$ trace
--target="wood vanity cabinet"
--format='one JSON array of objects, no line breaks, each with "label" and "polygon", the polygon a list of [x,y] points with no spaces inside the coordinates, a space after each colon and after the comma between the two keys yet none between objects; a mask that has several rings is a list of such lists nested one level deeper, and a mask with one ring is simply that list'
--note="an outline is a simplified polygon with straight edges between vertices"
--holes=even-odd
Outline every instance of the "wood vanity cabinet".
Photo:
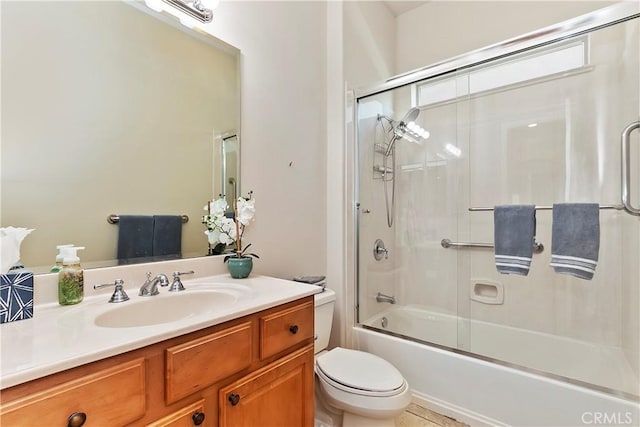
[{"label": "wood vanity cabinet", "polygon": [[314,400],[307,397],[313,395],[313,381],[308,381],[309,376],[313,379],[313,369],[314,357],[313,346],[307,346],[221,389],[219,393],[219,427],[294,426],[311,426],[314,422]]},{"label": "wood vanity cabinet", "polygon": [[312,427],[314,422],[313,325],[313,297],[311,296],[218,325],[8,388],[0,392],[0,423],[3,427],[26,426],[135,426],[174,427],[183,426]]}]

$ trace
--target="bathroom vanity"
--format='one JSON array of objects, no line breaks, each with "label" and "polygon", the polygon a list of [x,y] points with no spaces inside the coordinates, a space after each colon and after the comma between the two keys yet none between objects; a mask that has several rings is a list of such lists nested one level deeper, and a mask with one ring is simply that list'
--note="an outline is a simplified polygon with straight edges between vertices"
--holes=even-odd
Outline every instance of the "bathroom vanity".
[{"label": "bathroom vanity", "polygon": [[[69,309],[50,307],[28,327],[26,320],[2,331],[3,358],[12,335],[28,329],[36,332],[31,347],[32,354],[24,353],[25,366],[20,366],[14,356],[3,362],[0,423],[9,426],[151,425],[156,426],[313,426],[313,373],[314,311],[313,294],[320,289],[282,280],[263,277],[251,278],[237,285],[222,276],[185,282],[186,290],[201,299],[206,293],[239,287],[249,287],[205,316],[196,315],[151,325],[133,326],[107,322],[110,312],[120,310],[113,319],[126,319],[125,303],[109,305],[104,298]],[[180,297],[163,292],[160,299],[132,297],[132,304],[162,304],[174,296],[179,313]],[[63,370],[65,354],[78,365]],[[60,346],[68,345],[74,349],[55,348],[54,341]],[[49,354],[36,354],[49,346]],[[97,358],[89,363],[81,363],[85,358]],[[99,318],[103,319],[102,327],[95,324]]]}]

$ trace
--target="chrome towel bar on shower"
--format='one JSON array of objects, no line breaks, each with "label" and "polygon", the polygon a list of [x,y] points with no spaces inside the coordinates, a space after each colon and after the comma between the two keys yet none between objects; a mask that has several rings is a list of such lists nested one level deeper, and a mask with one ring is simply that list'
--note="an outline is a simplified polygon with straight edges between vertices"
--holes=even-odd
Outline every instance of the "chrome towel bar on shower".
[{"label": "chrome towel bar on shower", "polygon": [[[640,208],[632,206],[630,198],[631,177],[630,144],[630,135],[635,130],[640,130],[640,121],[630,123],[622,132],[621,137],[621,198],[622,204],[616,205],[601,205],[600,210],[620,210],[635,216],[640,216]],[[472,212],[483,211],[493,211],[494,207],[469,207],[468,211]],[[535,206],[535,210],[552,210],[553,206]]]},{"label": "chrome towel bar on shower", "polygon": [[[486,243],[464,242],[454,242],[446,238],[441,240],[441,246],[444,248],[494,248],[494,245],[491,243]],[[536,240],[534,243],[533,252],[537,254],[544,252],[544,245]]]},{"label": "chrome towel bar on shower", "polygon": [[[609,210],[613,209],[618,210],[624,210],[624,207],[621,205],[601,205],[600,208],[602,210]],[[479,211],[492,211],[495,209],[492,207],[470,207],[469,206],[468,211],[472,212]],[[535,210],[551,210],[554,208],[551,206],[535,206]]]}]

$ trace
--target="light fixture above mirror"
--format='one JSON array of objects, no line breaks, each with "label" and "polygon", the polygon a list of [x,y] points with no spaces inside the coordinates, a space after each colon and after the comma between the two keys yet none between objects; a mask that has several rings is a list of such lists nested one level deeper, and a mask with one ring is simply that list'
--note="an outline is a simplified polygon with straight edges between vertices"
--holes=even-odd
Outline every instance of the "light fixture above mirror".
[{"label": "light fixture above mirror", "polygon": [[159,12],[164,9],[164,4],[168,4],[172,6],[189,17],[194,19],[202,23],[207,23],[212,21],[213,15],[213,10],[218,6],[218,0],[145,0],[145,2],[150,8]]}]

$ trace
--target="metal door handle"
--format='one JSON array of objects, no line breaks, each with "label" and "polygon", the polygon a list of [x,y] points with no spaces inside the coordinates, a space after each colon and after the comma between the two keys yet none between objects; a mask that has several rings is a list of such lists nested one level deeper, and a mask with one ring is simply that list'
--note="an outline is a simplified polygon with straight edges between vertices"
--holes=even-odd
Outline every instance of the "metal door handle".
[{"label": "metal door handle", "polygon": [[640,129],[640,121],[637,121],[630,124],[622,131],[621,142],[622,147],[621,152],[621,159],[622,195],[621,193],[622,200],[622,204],[626,212],[632,215],[640,216],[640,208],[634,208],[631,204],[630,186],[631,186],[630,155],[630,134],[636,129]]}]

